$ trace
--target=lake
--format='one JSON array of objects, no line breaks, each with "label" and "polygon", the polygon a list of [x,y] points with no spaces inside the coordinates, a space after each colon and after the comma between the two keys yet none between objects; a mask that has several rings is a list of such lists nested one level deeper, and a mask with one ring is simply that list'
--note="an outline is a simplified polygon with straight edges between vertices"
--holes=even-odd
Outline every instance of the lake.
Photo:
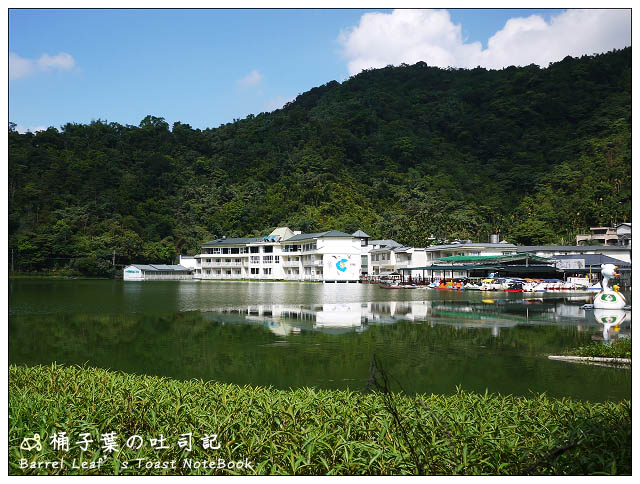
[{"label": "lake", "polygon": [[617,338],[630,337],[631,312],[620,327],[605,330],[590,311],[579,308],[591,299],[589,295],[500,293],[427,290],[385,290],[369,284],[264,283],[254,282],[191,281],[53,280],[33,278],[9,280],[9,361],[13,364],[77,364],[180,379],[201,379],[285,389],[303,387],[364,389],[368,381],[372,356],[377,356],[395,389],[413,393],[454,393],[458,385],[464,390],[525,396],[533,392],[592,401],[631,399],[631,372],[627,370],[549,360],[547,356],[596,341],[607,344]]}]

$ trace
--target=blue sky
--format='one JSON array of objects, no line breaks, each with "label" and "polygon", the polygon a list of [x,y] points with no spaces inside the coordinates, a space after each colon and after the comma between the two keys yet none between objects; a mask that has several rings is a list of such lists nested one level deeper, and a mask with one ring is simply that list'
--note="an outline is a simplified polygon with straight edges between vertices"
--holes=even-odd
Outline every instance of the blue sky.
[{"label": "blue sky", "polygon": [[630,11],[509,10],[352,10],[22,10],[9,11],[9,120],[18,124],[20,130],[59,127],[68,122],[85,123],[98,119],[136,125],[148,114],[165,118],[170,123],[178,121],[203,129],[280,107],[301,93],[332,80],[343,80],[365,68],[421,61],[440,66],[501,68],[507,65],[547,64],[569,55],[600,52],[631,45]]}]

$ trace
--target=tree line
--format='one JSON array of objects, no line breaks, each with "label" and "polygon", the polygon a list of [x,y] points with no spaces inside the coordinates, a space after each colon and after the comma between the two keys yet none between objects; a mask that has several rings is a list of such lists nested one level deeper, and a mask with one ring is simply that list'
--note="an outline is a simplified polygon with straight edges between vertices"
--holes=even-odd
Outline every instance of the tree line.
[{"label": "tree line", "polygon": [[218,127],[200,130],[178,121],[171,126],[162,118],[149,115],[136,126],[101,120],[21,134],[9,123],[8,215],[9,243],[16,271],[68,270],[95,275],[110,274],[115,253],[116,263],[172,263],[178,254],[195,253],[203,242],[219,237],[262,235],[280,225],[307,232],[335,229],[351,233],[360,228],[375,238],[392,238],[408,246],[424,246],[458,238],[486,241],[493,232],[510,242],[525,244],[575,244],[575,236],[593,226],[631,221],[631,47],[600,55],[566,58],[543,69],[535,65],[497,70],[438,68],[422,63],[366,70],[341,83],[333,81],[304,93],[277,111],[250,116]]}]

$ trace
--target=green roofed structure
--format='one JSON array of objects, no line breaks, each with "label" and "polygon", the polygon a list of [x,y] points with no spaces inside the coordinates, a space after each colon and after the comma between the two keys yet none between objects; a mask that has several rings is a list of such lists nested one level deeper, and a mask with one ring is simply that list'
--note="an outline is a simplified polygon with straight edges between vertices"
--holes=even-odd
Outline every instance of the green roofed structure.
[{"label": "green roofed structure", "polygon": [[424,271],[423,279],[434,278],[450,278],[485,277],[491,273],[496,273],[502,276],[512,277],[516,276],[527,277],[543,277],[558,276],[559,272],[554,265],[555,260],[526,253],[512,253],[510,254],[480,256],[476,255],[459,255],[436,258],[434,264],[421,267],[411,267],[398,269],[404,273],[408,271]]}]

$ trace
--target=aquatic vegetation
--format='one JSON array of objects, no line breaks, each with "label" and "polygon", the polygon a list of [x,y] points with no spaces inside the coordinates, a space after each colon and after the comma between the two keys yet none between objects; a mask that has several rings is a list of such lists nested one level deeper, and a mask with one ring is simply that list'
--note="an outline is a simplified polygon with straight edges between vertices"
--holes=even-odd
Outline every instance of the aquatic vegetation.
[{"label": "aquatic vegetation", "polygon": [[580,347],[574,350],[569,350],[566,354],[571,355],[586,357],[626,358],[631,359],[631,338],[620,338],[609,344],[603,344],[600,342],[594,342],[585,346]]},{"label": "aquatic vegetation", "polygon": [[[123,474],[127,475],[176,474],[394,475],[407,474],[452,475],[540,475],[631,474],[631,407],[629,401],[597,403],[567,399],[551,399],[541,393],[528,398],[463,392],[460,388],[454,395],[418,395],[410,397],[388,391],[387,375],[374,364],[368,392],[309,389],[282,390],[192,380],[183,381],[97,369],[54,365],[48,366],[9,366],[9,466],[11,474]],[[20,450],[21,444],[38,432],[42,449]],[[51,448],[63,431],[70,441],[68,450]],[[30,468],[30,463],[62,461],[62,468]],[[194,438],[191,452],[179,445],[178,440],[190,433]],[[250,464],[231,468],[204,465],[221,461]],[[117,439],[117,448],[111,453],[103,448],[109,435]],[[94,441],[84,452],[78,443],[81,439]],[[157,446],[159,438],[166,439],[166,446]]]}]

